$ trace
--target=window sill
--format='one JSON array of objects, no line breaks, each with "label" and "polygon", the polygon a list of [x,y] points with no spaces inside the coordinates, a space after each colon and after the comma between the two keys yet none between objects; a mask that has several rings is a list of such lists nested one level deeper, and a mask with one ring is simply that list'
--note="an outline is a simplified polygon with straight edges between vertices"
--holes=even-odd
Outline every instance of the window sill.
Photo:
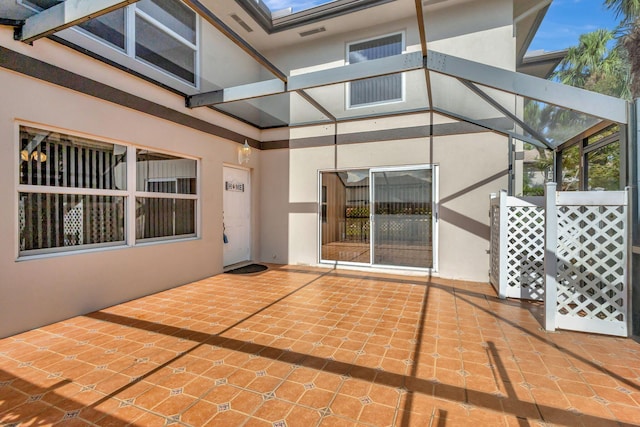
[{"label": "window sill", "polygon": [[126,249],[132,249],[138,247],[143,247],[161,244],[176,243],[200,240],[203,238],[196,236],[187,236],[189,237],[154,240],[139,241],[136,245],[131,245],[121,244],[90,248],[78,249],[70,249],[47,253],[31,254],[19,255],[15,261],[20,262],[45,259],[75,255],[88,254]]}]

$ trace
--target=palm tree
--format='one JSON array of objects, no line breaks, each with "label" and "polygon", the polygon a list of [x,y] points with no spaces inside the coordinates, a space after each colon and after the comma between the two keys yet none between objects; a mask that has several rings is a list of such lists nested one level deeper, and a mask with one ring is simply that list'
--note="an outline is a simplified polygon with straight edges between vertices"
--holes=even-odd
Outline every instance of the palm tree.
[{"label": "palm tree", "polygon": [[604,3],[607,8],[613,10],[618,18],[622,18],[621,29],[622,36],[621,42],[626,50],[631,68],[631,95],[635,98],[640,97],[640,0],[605,0]]},{"label": "palm tree", "polygon": [[581,35],[577,46],[569,48],[567,54],[553,75],[558,81],[566,84],[609,95],[625,98],[629,98],[628,81],[629,69],[625,54],[618,44],[611,49],[607,46],[616,38],[613,31],[600,29],[593,32]]}]

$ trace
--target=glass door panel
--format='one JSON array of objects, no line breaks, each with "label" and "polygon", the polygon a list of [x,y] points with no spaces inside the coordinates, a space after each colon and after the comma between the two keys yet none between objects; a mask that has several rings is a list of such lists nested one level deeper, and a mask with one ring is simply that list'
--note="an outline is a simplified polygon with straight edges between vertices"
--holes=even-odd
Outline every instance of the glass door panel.
[{"label": "glass door panel", "polygon": [[370,233],[369,200],[370,193],[369,182],[369,169],[336,172],[321,172],[321,179],[321,260],[370,264]]},{"label": "glass door panel", "polygon": [[373,264],[425,268],[433,268],[433,255],[432,224],[433,178],[432,169],[414,169],[412,170],[388,170],[372,171],[373,188],[372,197],[374,210],[372,246],[373,254]]}]

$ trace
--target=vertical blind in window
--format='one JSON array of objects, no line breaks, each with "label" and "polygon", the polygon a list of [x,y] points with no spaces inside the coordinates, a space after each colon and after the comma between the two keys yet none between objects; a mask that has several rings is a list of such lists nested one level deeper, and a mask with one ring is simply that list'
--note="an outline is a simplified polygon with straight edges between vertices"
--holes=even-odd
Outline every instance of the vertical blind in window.
[{"label": "vertical blind in window", "polygon": [[[127,229],[135,228],[135,239],[167,239],[196,236],[197,176],[197,160],[143,150],[20,125],[20,137],[18,143],[18,219],[20,255],[27,255],[100,246],[123,245],[127,242]],[[127,153],[134,154],[136,163],[132,177],[127,177]],[[127,226],[127,212],[135,212],[135,223]],[[128,180],[136,184],[128,188]]]},{"label": "vertical blind in window", "polygon": [[[383,76],[351,82],[349,91],[350,99],[350,106],[356,106],[401,100],[402,98],[402,74],[395,74],[393,75]],[[349,57],[348,59],[350,64],[359,63],[391,56],[402,54],[402,34],[397,34],[386,37],[357,43],[349,45]]]},{"label": "vertical blind in window", "polygon": [[[190,235],[195,235],[196,195],[196,161],[145,150],[137,150],[136,161],[136,190],[146,194],[136,196],[136,239],[150,239]],[[149,193],[157,194],[159,197],[153,197]]]},{"label": "vertical blind in window", "polygon": [[22,126],[20,130],[19,181],[21,188],[19,195],[19,251],[35,251],[59,248],[103,244],[124,243],[125,238],[124,215],[125,198],[117,192],[126,189],[126,170],[125,159],[126,147]]}]

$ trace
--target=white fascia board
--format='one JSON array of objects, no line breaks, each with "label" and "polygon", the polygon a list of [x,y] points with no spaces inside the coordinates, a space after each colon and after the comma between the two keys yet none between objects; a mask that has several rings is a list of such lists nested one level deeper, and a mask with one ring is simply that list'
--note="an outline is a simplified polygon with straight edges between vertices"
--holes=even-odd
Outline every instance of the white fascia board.
[{"label": "white fascia board", "polygon": [[510,93],[594,116],[600,118],[627,125],[627,101],[617,98],[600,94],[539,78],[483,64],[431,50],[428,54],[426,63],[427,69],[432,71],[466,80]]},{"label": "white fascia board", "polygon": [[363,62],[307,73],[289,77],[288,84],[288,90],[292,91],[336,84],[357,80],[415,70],[423,68],[424,64],[423,58],[421,52],[412,52]]},{"label": "white fascia board", "polygon": [[21,29],[20,40],[26,43],[30,43],[36,40],[47,36],[62,30],[89,20],[138,1],[139,0],[75,0],[73,1],[65,1],[27,18]]},{"label": "white fascia board", "polygon": [[285,92],[285,83],[279,79],[270,80],[252,83],[189,96],[186,101],[187,107],[192,108],[204,106],[255,98],[260,97],[277,94]]}]

